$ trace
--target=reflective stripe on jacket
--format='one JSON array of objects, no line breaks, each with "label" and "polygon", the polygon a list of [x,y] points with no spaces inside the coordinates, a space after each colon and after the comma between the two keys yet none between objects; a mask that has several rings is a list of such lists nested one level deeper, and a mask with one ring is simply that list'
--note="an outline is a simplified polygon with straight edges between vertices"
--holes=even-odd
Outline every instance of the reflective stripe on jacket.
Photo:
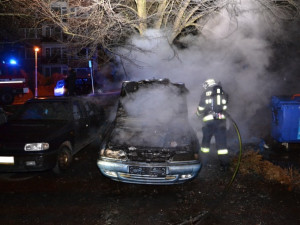
[{"label": "reflective stripe on jacket", "polygon": [[204,122],[216,119],[226,119],[226,116],[222,113],[211,113],[203,117],[203,120]]}]

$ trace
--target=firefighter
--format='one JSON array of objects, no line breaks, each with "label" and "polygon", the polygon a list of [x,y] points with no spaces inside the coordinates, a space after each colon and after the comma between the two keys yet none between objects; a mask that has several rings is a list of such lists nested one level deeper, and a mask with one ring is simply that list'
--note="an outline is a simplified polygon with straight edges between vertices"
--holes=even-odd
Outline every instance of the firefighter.
[{"label": "firefighter", "polygon": [[213,135],[215,137],[216,145],[217,152],[221,167],[222,170],[227,170],[229,165],[228,153],[226,135],[226,117],[225,112],[227,108],[228,98],[227,94],[224,92],[220,83],[217,84],[214,79],[208,79],[203,83],[203,87],[205,90],[201,96],[199,104],[197,108],[197,116],[202,119],[203,123],[203,129],[202,127],[203,135],[201,150],[202,154],[206,154],[210,153],[210,142]]}]

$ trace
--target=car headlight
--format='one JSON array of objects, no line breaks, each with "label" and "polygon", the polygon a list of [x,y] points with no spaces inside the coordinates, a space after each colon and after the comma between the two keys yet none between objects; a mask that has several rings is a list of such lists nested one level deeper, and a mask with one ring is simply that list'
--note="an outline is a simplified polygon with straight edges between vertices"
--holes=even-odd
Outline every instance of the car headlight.
[{"label": "car headlight", "polygon": [[127,155],[125,151],[121,150],[114,150],[106,149],[102,149],[100,153],[100,156],[103,157],[114,159],[123,160],[127,160]]},{"label": "car headlight", "polygon": [[27,151],[40,151],[49,149],[49,143],[27,143],[26,145],[25,143],[24,150]]}]

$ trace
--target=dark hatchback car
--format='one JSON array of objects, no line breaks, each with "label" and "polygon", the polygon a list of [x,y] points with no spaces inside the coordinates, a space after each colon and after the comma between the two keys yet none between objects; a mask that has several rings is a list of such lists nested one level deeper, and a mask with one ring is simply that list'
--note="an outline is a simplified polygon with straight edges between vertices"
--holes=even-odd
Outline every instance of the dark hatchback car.
[{"label": "dark hatchback car", "polygon": [[129,183],[144,184],[155,184],[159,185],[184,183],[196,177],[200,170],[201,166],[198,152],[199,150],[199,143],[195,132],[189,124],[186,97],[187,90],[184,84],[180,83],[172,83],[166,79],[161,80],[145,80],[137,82],[124,82],[122,86],[119,103],[115,119],[104,140],[101,148],[97,164],[102,174],[113,180]]},{"label": "dark hatchback car", "polygon": [[103,109],[91,101],[87,98],[72,97],[68,98],[64,97],[54,97],[50,98],[39,98],[28,100],[20,109],[17,113],[10,118],[8,122],[0,125],[0,171],[6,172],[37,171],[41,171],[51,169],[58,173],[67,168],[70,164],[74,154],[98,138],[100,138],[101,133],[105,127],[105,117]]}]

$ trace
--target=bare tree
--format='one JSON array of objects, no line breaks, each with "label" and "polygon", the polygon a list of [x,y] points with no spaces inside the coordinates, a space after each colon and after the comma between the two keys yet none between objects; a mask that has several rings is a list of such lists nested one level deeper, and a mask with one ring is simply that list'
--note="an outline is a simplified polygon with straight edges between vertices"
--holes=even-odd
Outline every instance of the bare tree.
[{"label": "bare tree", "polygon": [[[203,26],[202,20],[206,21],[208,16],[225,8],[231,11],[234,17],[236,12],[235,10],[237,5],[241,3],[240,1],[236,0],[147,0],[149,1],[141,0],[128,0],[124,1],[118,1],[118,8],[122,8],[121,15],[127,20],[136,21],[131,23],[142,36],[147,28],[164,29],[168,29],[168,36],[170,43],[173,43],[176,38],[181,35],[187,30],[198,30],[200,33]],[[286,19],[284,20],[295,18],[298,12],[296,3],[292,0],[283,0],[279,1],[273,0],[251,0],[259,6],[260,11],[265,13],[272,19]]]},{"label": "bare tree", "polygon": [[[208,20],[211,14],[225,8],[231,9],[234,17],[235,6],[240,2],[237,0],[29,0],[0,0],[6,6],[10,6],[11,11],[2,12],[2,15],[16,15],[30,18],[35,26],[55,26],[60,28],[67,38],[58,40],[79,48],[89,47],[91,54],[99,50],[99,46],[108,51],[112,51],[117,46],[124,44],[127,38],[131,35],[135,33],[142,35],[148,28],[161,29],[165,29],[170,43],[172,43],[180,36],[192,30],[200,32],[203,27],[202,21]],[[291,19],[298,14],[297,6],[294,0],[252,0],[258,4],[263,12],[267,12],[270,18],[275,19]]]}]

